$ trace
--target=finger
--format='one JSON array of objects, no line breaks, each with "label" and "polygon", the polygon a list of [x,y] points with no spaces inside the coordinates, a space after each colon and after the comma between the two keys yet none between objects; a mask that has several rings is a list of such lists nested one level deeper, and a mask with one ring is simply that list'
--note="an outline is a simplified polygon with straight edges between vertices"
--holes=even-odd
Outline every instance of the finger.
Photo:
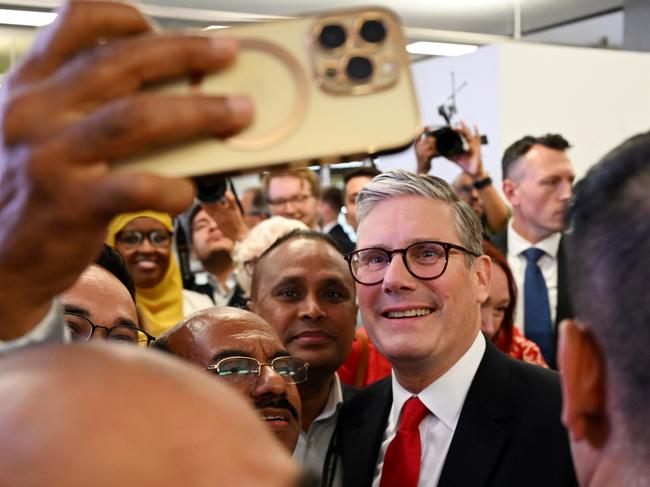
[{"label": "finger", "polygon": [[109,173],[96,180],[94,184],[89,185],[93,190],[88,192],[93,196],[88,203],[93,214],[106,219],[120,213],[151,210],[169,213],[175,215],[183,212],[192,205],[194,198],[194,186],[190,180],[181,178],[168,178],[151,174],[134,173]]},{"label": "finger", "polygon": [[35,42],[34,46],[17,70],[15,77],[21,81],[32,82],[45,78],[55,71],[70,58],[80,51],[111,38],[137,34],[151,31],[154,26],[134,7],[122,2],[76,0],[66,2],[58,11],[57,19],[45,29]]},{"label": "finger", "polygon": [[249,97],[212,97],[196,94],[184,96],[169,96],[150,94],[140,94],[133,97],[121,99],[106,106],[49,138],[39,149],[43,156],[59,161],[78,162],[112,161],[119,158],[134,155],[147,149],[185,140],[195,137],[212,135],[221,138],[233,135],[249,124],[253,116],[253,107]]},{"label": "finger", "polygon": [[235,199],[234,195],[230,192],[229,191],[224,194],[224,198],[223,200],[226,207],[231,210],[236,210],[237,208]]},{"label": "finger", "polygon": [[[98,48],[79,58],[49,85],[42,95],[47,99],[55,99],[60,106],[68,106],[76,104],[99,103],[131,94],[140,89],[145,84],[175,77],[218,70],[230,64],[235,58],[238,48],[237,40],[227,36],[178,35],[148,35],[116,42]],[[187,86],[189,92],[190,86],[188,77]]]}]

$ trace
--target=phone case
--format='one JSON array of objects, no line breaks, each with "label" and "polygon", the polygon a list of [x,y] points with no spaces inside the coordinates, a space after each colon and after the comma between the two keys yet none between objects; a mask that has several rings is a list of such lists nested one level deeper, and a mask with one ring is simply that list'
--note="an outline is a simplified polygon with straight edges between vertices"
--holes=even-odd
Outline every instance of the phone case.
[{"label": "phone case", "polygon": [[185,93],[196,88],[212,94],[249,94],[255,103],[255,119],[252,125],[236,136],[223,140],[208,138],[162,149],[142,157],[116,162],[115,170],[143,170],[172,176],[197,176],[213,174],[237,174],[280,166],[297,167],[307,164],[339,162],[402,149],[412,143],[420,131],[420,118],[410,73],[410,66],[398,17],[390,11],[381,7],[322,13],[294,19],[253,24],[228,29],[228,34],[238,38],[241,46],[236,62],[225,70],[204,76],[198,83],[185,80],[155,89],[171,93]]}]

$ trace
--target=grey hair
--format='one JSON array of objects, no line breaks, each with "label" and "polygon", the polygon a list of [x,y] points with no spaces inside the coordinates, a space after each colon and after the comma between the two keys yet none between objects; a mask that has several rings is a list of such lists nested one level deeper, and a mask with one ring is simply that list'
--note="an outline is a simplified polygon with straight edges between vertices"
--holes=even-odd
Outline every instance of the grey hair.
[{"label": "grey hair", "polygon": [[473,209],[459,198],[453,188],[445,181],[438,177],[427,175],[419,175],[400,169],[385,172],[377,176],[360,191],[357,197],[357,217],[360,224],[380,201],[403,196],[418,196],[441,201],[450,205],[454,213],[456,231],[463,246],[477,255],[483,255],[482,241],[483,237],[483,230],[479,216]]}]

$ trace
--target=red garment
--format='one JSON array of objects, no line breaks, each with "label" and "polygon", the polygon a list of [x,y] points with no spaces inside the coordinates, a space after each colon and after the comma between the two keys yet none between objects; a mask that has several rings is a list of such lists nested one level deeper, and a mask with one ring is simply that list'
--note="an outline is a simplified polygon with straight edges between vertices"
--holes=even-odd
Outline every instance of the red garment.
[{"label": "red garment", "polygon": [[364,387],[391,374],[391,366],[387,359],[379,352],[369,339],[365,328],[362,327],[356,330],[351,352],[344,363],[338,370],[338,374],[340,379],[343,383],[357,387]]},{"label": "red garment", "polygon": [[399,427],[394,438],[388,446],[384,459],[380,483],[380,487],[417,487],[420,473],[421,455],[421,443],[419,425],[429,411],[416,395],[406,401],[402,410],[402,416]]},{"label": "red garment", "polygon": [[513,326],[512,335],[512,339],[509,347],[507,350],[503,350],[506,354],[514,358],[530,363],[542,366],[548,369],[548,367],[537,344],[523,336],[522,332],[517,328]]}]

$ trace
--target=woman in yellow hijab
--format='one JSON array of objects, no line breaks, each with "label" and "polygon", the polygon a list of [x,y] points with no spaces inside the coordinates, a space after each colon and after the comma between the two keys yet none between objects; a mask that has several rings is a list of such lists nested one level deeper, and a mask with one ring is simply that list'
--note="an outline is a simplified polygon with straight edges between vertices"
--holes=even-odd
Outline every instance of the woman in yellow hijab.
[{"label": "woman in yellow hijab", "polygon": [[150,211],[122,214],[115,217],[109,225],[107,243],[117,249],[123,256],[136,288],[136,301],[144,319],[143,328],[156,337],[179,322],[186,316],[198,310],[214,306],[209,297],[183,288],[180,268],[172,248],[173,222],[169,214]]}]

